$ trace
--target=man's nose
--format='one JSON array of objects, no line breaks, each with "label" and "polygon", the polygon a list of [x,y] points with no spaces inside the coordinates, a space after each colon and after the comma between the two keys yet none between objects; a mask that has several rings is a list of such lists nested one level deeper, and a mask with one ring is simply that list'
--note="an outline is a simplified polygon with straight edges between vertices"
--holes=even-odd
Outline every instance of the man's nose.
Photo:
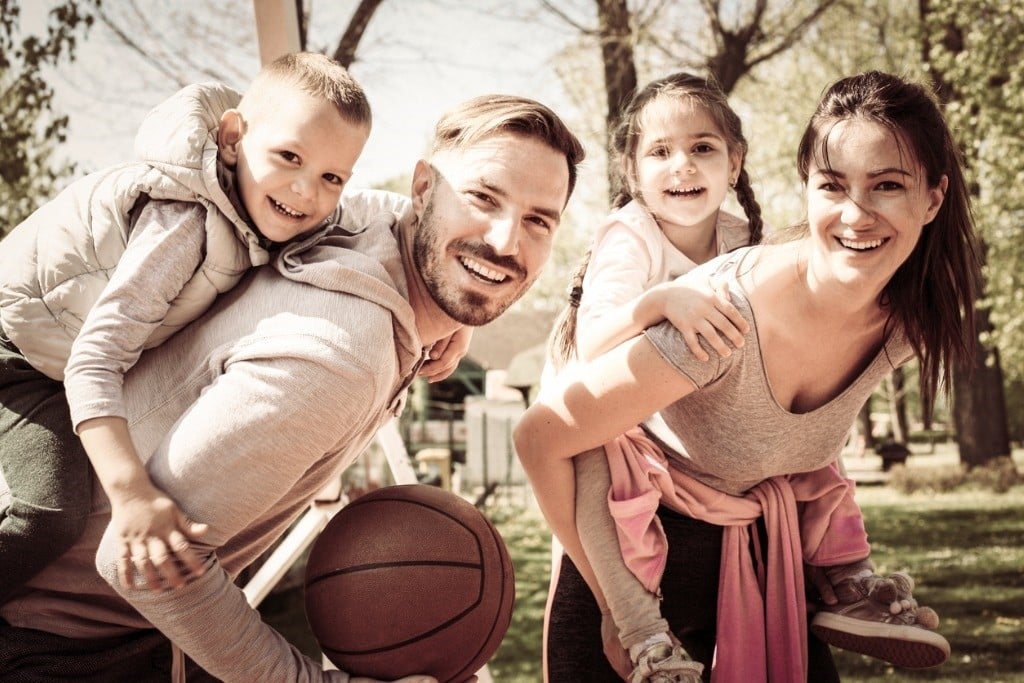
[{"label": "man's nose", "polygon": [[518,253],[519,239],[519,221],[517,216],[509,215],[503,215],[492,219],[483,240],[500,255],[514,255]]}]

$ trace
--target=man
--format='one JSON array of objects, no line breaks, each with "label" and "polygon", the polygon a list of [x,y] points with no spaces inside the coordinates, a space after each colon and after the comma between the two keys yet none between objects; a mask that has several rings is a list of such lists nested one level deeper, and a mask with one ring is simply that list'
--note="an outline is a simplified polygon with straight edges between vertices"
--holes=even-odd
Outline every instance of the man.
[{"label": "man", "polygon": [[[323,670],[292,647],[251,609],[232,579],[276,540],[313,497],[361,453],[381,425],[401,409],[406,391],[432,344],[466,325],[478,326],[496,318],[528,289],[546,262],[583,153],[579,142],[552,111],[529,99],[490,95],[469,101],[444,116],[437,126],[429,160],[416,163],[410,208],[401,206],[390,194],[368,193],[345,199],[345,227],[365,227],[359,234],[335,234],[306,251],[283,258],[250,274],[206,315],[148,354],[126,375],[125,390],[131,434],[153,480],[208,530],[192,538],[191,551],[201,557],[205,571],[178,589],[152,592],[143,581],[128,589],[117,580],[121,546],[108,529],[109,504],[99,493],[83,539],[0,609],[0,680],[53,680],[74,675],[84,680],[167,680],[158,663],[168,638],[175,644],[174,675],[200,681],[210,676],[227,681],[347,681],[347,673]],[[176,569],[158,548],[135,559],[134,571],[152,581],[168,581]]]}]

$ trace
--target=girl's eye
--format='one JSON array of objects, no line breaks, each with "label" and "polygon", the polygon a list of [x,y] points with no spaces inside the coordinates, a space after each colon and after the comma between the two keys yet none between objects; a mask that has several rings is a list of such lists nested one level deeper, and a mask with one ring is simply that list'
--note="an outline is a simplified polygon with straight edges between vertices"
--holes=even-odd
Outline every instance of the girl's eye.
[{"label": "girl's eye", "polygon": [[826,181],[819,184],[818,188],[822,191],[828,193],[834,193],[842,191],[842,187],[837,183],[833,181]]},{"label": "girl's eye", "polygon": [[903,189],[903,185],[899,182],[890,180],[880,182],[876,187],[881,191],[898,191]]},{"label": "girl's eye", "polygon": [[647,155],[657,158],[662,158],[668,156],[668,149],[665,147],[656,147],[649,149]]},{"label": "girl's eye", "polygon": [[707,153],[712,152],[715,150],[711,145],[704,143],[695,146],[694,151],[698,153]]},{"label": "girl's eye", "polygon": [[281,151],[279,154],[284,161],[293,162],[298,160],[298,156],[290,151]]}]

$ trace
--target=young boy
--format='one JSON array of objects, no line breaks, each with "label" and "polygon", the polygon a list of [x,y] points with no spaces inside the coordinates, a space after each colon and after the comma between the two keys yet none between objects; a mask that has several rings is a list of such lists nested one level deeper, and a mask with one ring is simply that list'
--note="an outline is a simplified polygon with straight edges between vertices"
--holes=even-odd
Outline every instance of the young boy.
[{"label": "young boy", "polygon": [[[263,68],[243,97],[216,84],[189,86],[153,110],[143,122],[135,143],[143,162],[124,164],[81,178],[14,229],[0,245],[0,432],[21,432],[17,448],[0,449],[0,467],[12,490],[12,504],[0,513],[0,602],[79,538],[92,500],[90,460],[111,504],[113,522],[124,545],[124,557],[149,557],[143,579],[163,563],[174,562],[197,574],[203,569],[187,548],[206,528],[186,519],[171,499],[153,485],[134,449],[126,425],[121,381],[144,349],[156,346],[200,315],[248,269],[268,263],[276,251],[303,248],[340,223],[339,198],[370,133],[371,109],[363,90],[340,64],[320,54],[300,53],[284,56]],[[131,584],[128,562],[120,580]],[[224,110],[219,120],[205,113]],[[73,422],[82,442],[68,429]]]}]

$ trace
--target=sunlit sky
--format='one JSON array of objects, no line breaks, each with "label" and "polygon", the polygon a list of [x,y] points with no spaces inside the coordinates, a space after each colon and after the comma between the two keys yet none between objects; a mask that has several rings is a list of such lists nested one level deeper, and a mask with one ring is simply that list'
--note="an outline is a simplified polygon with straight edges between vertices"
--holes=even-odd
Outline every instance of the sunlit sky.
[{"label": "sunlit sky", "polygon": [[[378,9],[364,37],[352,73],[366,90],[374,112],[374,129],[351,184],[364,186],[409,172],[422,153],[433,124],[445,109],[468,97],[487,92],[504,92],[531,96],[561,110],[565,94],[548,61],[569,32],[552,18],[530,24],[507,20],[509,11],[521,15],[538,7],[536,0],[460,2],[456,0],[385,0]],[[132,137],[145,112],[175,89],[173,82],[161,87],[162,76],[132,53],[117,46],[117,40],[101,27],[95,29],[80,43],[77,62],[62,67],[52,80],[57,93],[57,107],[70,115],[70,138],[64,152],[90,171],[132,158]],[[223,55],[242,76],[228,84],[243,90],[259,65],[252,0],[227,0],[222,6],[238,8],[235,34],[242,37],[230,56]],[[357,2],[313,0],[309,47],[333,49]],[[175,21],[164,4],[143,0],[141,7],[151,3],[151,25],[165,42],[174,40]],[[23,31],[40,31],[53,0],[23,0]],[[128,11],[127,0],[104,0],[103,7],[112,15]],[[195,4],[197,17],[204,16],[203,4],[197,0],[181,0],[179,8]],[[200,47],[183,42],[179,49],[194,55],[205,54]],[[196,73],[189,81],[211,80],[207,74]]]}]

